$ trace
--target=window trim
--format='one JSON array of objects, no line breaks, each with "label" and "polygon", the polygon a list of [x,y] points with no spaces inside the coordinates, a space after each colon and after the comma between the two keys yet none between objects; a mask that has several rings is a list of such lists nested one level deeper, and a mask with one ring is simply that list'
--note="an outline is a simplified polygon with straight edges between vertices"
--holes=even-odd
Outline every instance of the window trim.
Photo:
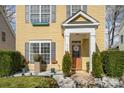
[{"label": "window trim", "polygon": [[[30,51],[30,47],[31,43],[40,43],[38,44],[45,43],[49,43],[50,45],[50,60],[49,64],[52,64],[51,59],[51,42],[53,41],[49,40],[43,40],[37,41],[33,40],[35,41],[29,41],[29,63],[31,61],[30,58],[30,53],[31,55]],[[39,51],[41,51],[41,44],[39,47]],[[35,63],[30,63],[33,64]],[[47,65],[48,65],[48,64],[47,63]]]},{"label": "window trim", "polygon": [[[70,15],[71,17],[73,12],[72,11],[72,6],[74,5],[70,5]],[[81,6],[81,10],[83,10],[83,5],[79,5]]]},{"label": "window trim", "polygon": [[[49,12],[50,16],[50,19],[48,23],[51,23],[52,21],[52,17],[51,19],[52,13],[52,5],[48,5],[50,6],[50,14]],[[31,5],[29,5],[29,22],[31,22]],[[40,11],[39,9],[40,13],[39,11],[40,17],[39,15],[40,21],[38,22],[42,23],[44,22],[41,22],[41,13],[42,15],[41,10],[41,6],[43,5],[39,5]]]}]

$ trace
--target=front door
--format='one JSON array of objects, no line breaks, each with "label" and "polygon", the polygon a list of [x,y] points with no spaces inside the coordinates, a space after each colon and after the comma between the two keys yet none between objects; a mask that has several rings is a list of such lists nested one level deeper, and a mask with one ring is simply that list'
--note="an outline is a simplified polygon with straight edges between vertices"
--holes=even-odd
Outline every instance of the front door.
[{"label": "front door", "polygon": [[81,70],[82,66],[81,62],[82,64],[81,59],[81,45],[75,43],[75,44],[72,45],[72,61],[73,59],[72,64],[72,69],[77,70]]}]

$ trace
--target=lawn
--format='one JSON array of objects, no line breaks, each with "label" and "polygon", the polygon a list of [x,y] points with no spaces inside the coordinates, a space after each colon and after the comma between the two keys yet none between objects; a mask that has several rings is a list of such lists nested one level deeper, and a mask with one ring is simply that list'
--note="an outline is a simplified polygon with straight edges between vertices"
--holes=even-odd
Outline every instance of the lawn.
[{"label": "lawn", "polygon": [[29,76],[24,76],[20,77],[12,77],[4,78],[0,78],[0,88],[57,88],[58,87],[57,83],[54,79],[49,77],[45,77],[31,76],[27,77]]}]

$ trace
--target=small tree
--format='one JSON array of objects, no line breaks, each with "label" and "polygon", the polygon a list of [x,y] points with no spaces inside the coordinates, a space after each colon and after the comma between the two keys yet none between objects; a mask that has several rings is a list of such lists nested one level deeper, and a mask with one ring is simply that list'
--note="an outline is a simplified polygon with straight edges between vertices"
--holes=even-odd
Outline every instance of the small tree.
[{"label": "small tree", "polygon": [[70,52],[65,52],[65,54],[63,58],[62,67],[62,69],[64,76],[69,76],[70,75],[71,67],[71,57],[69,53]]},{"label": "small tree", "polygon": [[93,63],[92,61],[93,68],[92,75],[97,78],[101,78],[103,74],[103,69],[101,59],[100,53],[94,53],[93,56]]}]

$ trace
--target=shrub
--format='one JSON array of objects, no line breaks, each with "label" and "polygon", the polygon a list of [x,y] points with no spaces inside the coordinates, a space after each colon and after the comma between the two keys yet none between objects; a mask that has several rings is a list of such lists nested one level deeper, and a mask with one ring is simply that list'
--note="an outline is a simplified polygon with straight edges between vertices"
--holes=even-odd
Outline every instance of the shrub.
[{"label": "shrub", "polygon": [[10,68],[11,70],[11,65],[10,67],[12,60],[10,57],[11,56],[6,55],[2,55],[1,57],[0,55],[0,75],[2,76],[6,76],[4,75],[9,76],[10,72],[11,74]]},{"label": "shrub", "polygon": [[111,51],[105,51],[101,52],[101,56],[102,60],[101,60],[103,64],[103,69],[106,75],[112,77],[121,77],[123,75],[124,71],[124,51],[116,51],[118,50],[114,51],[110,50]]},{"label": "shrub", "polygon": [[102,66],[100,53],[94,53],[93,56],[93,62],[92,60],[93,69],[92,73],[94,77],[99,78],[101,78],[103,74],[103,70]]},{"label": "shrub", "polygon": [[52,71],[50,72],[55,74],[56,72],[55,68],[51,68],[50,70]]},{"label": "shrub", "polygon": [[21,70],[21,69],[24,64],[23,63],[23,59],[24,59],[22,55],[18,52],[14,51],[0,51],[0,76],[6,76],[16,73],[16,72]]},{"label": "shrub", "polygon": [[69,53],[67,52],[66,52],[63,58],[62,67],[62,69],[64,76],[69,76],[70,75],[71,67],[71,57]]}]

